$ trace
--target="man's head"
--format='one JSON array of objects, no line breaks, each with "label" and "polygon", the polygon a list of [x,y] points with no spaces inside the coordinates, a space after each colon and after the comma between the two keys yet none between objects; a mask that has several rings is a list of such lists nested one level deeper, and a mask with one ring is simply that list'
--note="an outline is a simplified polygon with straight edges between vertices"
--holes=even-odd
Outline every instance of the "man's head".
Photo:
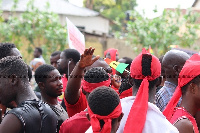
[{"label": "man's head", "polygon": [[86,72],[84,75],[84,80],[82,82],[82,88],[83,92],[86,96],[87,97],[91,91],[98,87],[103,86],[109,86],[111,82],[108,74],[104,69],[105,68],[99,67],[94,67],[92,68],[87,71]]},{"label": "man's head", "polygon": [[14,44],[10,43],[0,43],[0,59],[1,59],[7,56],[18,56],[22,57],[21,54]]},{"label": "man's head", "polygon": [[71,71],[72,71],[76,64],[80,59],[80,54],[77,50],[73,49],[67,49],[63,51],[62,51],[60,55],[60,59],[58,61],[58,69],[61,74],[63,74],[70,75]]},{"label": "man's head", "polygon": [[34,51],[34,58],[39,58],[42,54],[42,49],[40,47],[36,47]]},{"label": "man's head", "polygon": [[[125,57],[121,58],[117,61],[121,63],[129,64],[126,68],[126,70],[130,71],[130,66],[132,62],[132,59],[128,57]],[[116,74],[122,77],[126,77],[128,74],[125,70],[123,73],[124,74],[122,74],[117,71],[116,70]]]},{"label": "man's head", "polygon": [[61,51],[56,51],[52,53],[50,57],[50,64],[56,68],[57,68],[57,63],[60,58]]},{"label": "man's head", "polygon": [[23,88],[24,89],[28,87],[26,86],[29,86],[28,75],[28,68],[26,63],[18,56],[8,56],[6,57],[1,59],[0,62],[0,73],[1,77],[0,82],[0,101],[3,105],[7,106],[11,101],[15,101],[16,99],[17,94],[21,92]]},{"label": "man's head", "polygon": [[113,48],[111,48],[107,50],[104,52],[104,57],[107,58],[108,58],[114,61],[118,61],[119,57],[118,50]]},{"label": "man's head", "polygon": [[47,95],[51,97],[57,97],[61,95],[62,95],[63,85],[62,86],[61,76],[57,69],[54,67],[50,65],[45,64],[40,66],[36,69],[35,74],[35,79],[41,91],[42,95]]},{"label": "man's head", "polygon": [[171,50],[167,52],[164,56],[162,62],[162,66],[165,71],[166,79],[168,81],[173,83],[177,85],[178,80],[178,76],[181,70],[187,59],[191,58],[190,57],[188,54],[182,51],[176,50]]},{"label": "man's head", "polygon": [[[105,117],[109,115],[111,120],[112,120],[111,124],[111,132],[116,132],[118,128],[123,115],[121,108],[119,95],[115,92],[112,88],[104,86],[102,86],[93,90],[89,95],[88,99],[88,103],[89,109],[88,108],[89,115],[88,117],[91,121],[91,125],[93,126],[93,124],[99,124],[102,129],[103,130],[107,130],[109,129],[105,129],[104,125],[107,124],[104,120],[104,115]],[[93,123],[92,119],[96,119],[92,117],[95,115],[99,116],[99,122],[95,123]],[[102,130],[96,129],[95,128],[95,127],[92,127],[94,132]]]}]

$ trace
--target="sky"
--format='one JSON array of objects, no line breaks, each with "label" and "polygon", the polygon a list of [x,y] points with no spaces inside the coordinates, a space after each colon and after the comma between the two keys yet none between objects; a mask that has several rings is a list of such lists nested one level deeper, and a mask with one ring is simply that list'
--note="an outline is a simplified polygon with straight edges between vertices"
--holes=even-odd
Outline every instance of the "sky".
[{"label": "sky", "polygon": [[[145,12],[144,16],[150,18],[152,18],[157,17],[161,15],[165,7],[166,8],[175,8],[179,6],[181,7],[179,8],[190,8],[194,2],[196,0],[137,0],[138,7],[137,5],[136,9],[139,13],[143,14],[143,12]],[[75,5],[82,7],[83,5],[83,0],[69,0],[69,2]],[[157,7],[158,12],[156,13],[153,12],[153,8],[154,10],[156,5]]]}]

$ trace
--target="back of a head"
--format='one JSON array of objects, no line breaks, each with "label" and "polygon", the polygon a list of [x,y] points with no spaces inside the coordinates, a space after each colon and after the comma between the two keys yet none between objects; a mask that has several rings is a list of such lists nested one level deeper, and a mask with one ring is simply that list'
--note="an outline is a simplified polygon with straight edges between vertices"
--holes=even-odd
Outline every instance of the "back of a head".
[{"label": "back of a head", "polygon": [[26,63],[18,56],[9,56],[2,58],[0,61],[0,71],[1,75],[8,76],[15,75],[21,79],[23,80],[27,80],[28,82],[28,68]]},{"label": "back of a head", "polygon": [[94,67],[92,68],[87,71],[86,72],[84,75],[84,80],[90,83],[97,83],[108,80],[109,78],[109,76],[107,72],[101,67]]},{"label": "back of a head", "polygon": [[75,64],[76,63],[80,60],[80,54],[77,50],[73,49],[67,49],[63,51],[64,55],[65,55],[66,59],[72,58]]},{"label": "back of a head", "polygon": [[11,43],[0,43],[0,59],[1,59],[7,56],[12,56],[10,54],[12,49],[17,47],[13,44]]},{"label": "back of a head", "polygon": [[56,69],[56,68],[51,65],[45,64],[40,66],[36,69],[35,74],[35,78],[37,85],[39,82],[43,82],[44,83],[48,77],[49,72],[50,72]]},{"label": "back of a head", "polygon": [[[134,80],[134,86],[135,84],[136,88],[139,88],[143,79],[147,76],[148,77],[153,80],[149,80],[149,89],[152,89],[157,81],[157,79],[160,75],[161,69],[161,65],[157,57],[154,56],[149,54],[144,54],[137,56],[133,61],[130,68],[131,74],[131,76]],[[154,75],[155,74],[157,75]]]},{"label": "back of a head", "polygon": [[127,57],[125,57],[121,58],[125,60],[125,64],[130,64],[126,67],[130,70],[130,66],[133,60],[131,58]]},{"label": "back of a head", "polygon": [[104,86],[100,86],[102,87],[99,87],[92,91],[89,95],[88,100],[88,104],[93,113],[96,114],[103,116],[106,116],[110,114],[119,104],[120,100],[119,96],[112,88]]},{"label": "back of a head", "polygon": [[162,60],[162,65],[166,67],[166,66],[171,68],[175,65],[182,66],[184,65],[186,60],[190,58],[190,56],[185,52],[178,50],[171,50],[167,52],[164,56]]}]

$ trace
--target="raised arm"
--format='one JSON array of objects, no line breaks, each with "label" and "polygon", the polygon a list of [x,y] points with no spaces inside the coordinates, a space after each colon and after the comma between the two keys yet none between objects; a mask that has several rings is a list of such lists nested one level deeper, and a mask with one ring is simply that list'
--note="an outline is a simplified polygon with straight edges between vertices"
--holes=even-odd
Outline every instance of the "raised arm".
[{"label": "raised arm", "polygon": [[92,65],[95,61],[99,59],[99,56],[97,56],[94,58],[92,58],[92,56],[94,52],[95,49],[91,47],[89,49],[85,49],[84,53],[81,55],[81,59],[80,60],[76,65],[70,75],[68,81],[67,86],[65,92],[65,97],[66,101],[70,104],[74,104],[78,101],[80,94],[80,92],[81,80],[84,74],[84,71],[85,67]]}]

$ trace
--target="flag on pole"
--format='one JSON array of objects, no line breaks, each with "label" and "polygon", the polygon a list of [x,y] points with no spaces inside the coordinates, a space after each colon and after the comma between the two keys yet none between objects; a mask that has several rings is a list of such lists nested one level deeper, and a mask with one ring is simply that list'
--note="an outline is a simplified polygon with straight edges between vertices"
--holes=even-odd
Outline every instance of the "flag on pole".
[{"label": "flag on pole", "polygon": [[114,61],[108,58],[103,59],[107,62],[106,63],[116,70],[121,73],[123,73],[126,68],[129,64],[122,63]]},{"label": "flag on pole", "polygon": [[150,54],[154,54],[153,50],[150,45],[148,51]]}]

